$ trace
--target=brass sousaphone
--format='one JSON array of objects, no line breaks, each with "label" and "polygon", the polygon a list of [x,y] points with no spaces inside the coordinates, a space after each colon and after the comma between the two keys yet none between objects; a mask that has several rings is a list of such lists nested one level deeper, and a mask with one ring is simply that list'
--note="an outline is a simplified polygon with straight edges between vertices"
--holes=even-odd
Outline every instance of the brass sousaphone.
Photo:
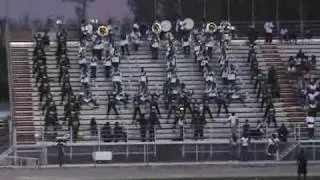
[{"label": "brass sousaphone", "polygon": [[184,19],[183,24],[183,30],[187,30],[188,31],[192,30],[195,24],[193,20],[194,19],[189,18],[185,18],[187,19]]},{"label": "brass sousaphone", "polygon": [[153,24],[152,24],[151,28],[152,32],[154,32],[156,34],[160,34],[162,30],[161,24],[157,22]]},{"label": "brass sousaphone", "polygon": [[100,37],[104,37],[108,36],[109,32],[109,30],[107,26],[102,25],[98,27],[97,33]]},{"label": "brass sousaphone", "polygon": [[213,22],[209,22],[211,23],[207,23],[206,28],[206,32],[211,33],[217,32],[215,31],[218,29],[217,25]]}]

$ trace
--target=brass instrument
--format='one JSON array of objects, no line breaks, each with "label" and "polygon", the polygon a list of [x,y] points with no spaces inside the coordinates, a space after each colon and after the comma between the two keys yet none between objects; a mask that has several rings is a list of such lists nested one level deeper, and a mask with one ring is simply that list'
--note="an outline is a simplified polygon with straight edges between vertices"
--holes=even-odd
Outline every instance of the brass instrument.
[{"label": "brass instrument", "polygon": [[162,30],[161,24],[157,23],[154,23],[151,28],[152,29],[152,33],[153,32],[156,34],[160,34]]},{"label": "brass instrument", "polygon": [[100,37],[104,37],[108,36],[109,32],[109,30],[107,26],[104,26],[102,25],[98,27],[97,33]]},{"label": "brass instrument", "polygon": [[213,22],[209,22],[211,23],[207,23],[206,28],[206,32],[211,33],[217,32],[215,31],[218,29],[217,25]]}]

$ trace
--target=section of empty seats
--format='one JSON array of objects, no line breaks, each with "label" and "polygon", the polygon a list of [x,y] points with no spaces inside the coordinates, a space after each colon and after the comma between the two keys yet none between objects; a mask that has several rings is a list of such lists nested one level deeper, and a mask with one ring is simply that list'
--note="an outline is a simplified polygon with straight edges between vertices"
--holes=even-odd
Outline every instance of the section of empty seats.
[{"label": "section of empty seats", "polygon": [[10,65],[12,82],[11,86],[13,105],[14,109],[13,110],[13,114],[12,119],[15,123],[16,130],[17,134],[17,141],[22,142],[29,142],[34,143],[34,127],[32,103],[33,102],[32,95],[33,90],[31,82],[31,75],[32,69],[30,57],[28,53],[28,49],[24,43],[13,42],[9,45],[11,45],[11,57]]}]

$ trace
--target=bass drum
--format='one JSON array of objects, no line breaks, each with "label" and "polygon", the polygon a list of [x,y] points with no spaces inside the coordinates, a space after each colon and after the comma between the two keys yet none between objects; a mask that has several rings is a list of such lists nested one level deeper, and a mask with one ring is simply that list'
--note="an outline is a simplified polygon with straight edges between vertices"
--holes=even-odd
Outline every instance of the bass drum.
[{"label": "bass drum", "polygon": [[185,19],[184,20],[184,24],[185,30],[192,30],[194,26],[195,25],[193,20],[191,18],[187,18]]},{"label": "bass drum", "polygon": [[172,29],[172,25],[170,21],[166,20],[165,20],[163,21],[162,21],[160,25],[161,25],[161,30],[164,32],[168,32]]}]

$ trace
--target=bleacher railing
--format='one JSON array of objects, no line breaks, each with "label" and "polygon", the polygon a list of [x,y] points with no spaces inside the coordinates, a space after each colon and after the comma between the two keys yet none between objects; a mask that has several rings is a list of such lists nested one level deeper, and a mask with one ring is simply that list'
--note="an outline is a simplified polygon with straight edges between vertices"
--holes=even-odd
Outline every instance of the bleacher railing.
[{"label": "bleacher railing", "polygon": [[[83,124],[82,126],[86,126],[89,128],[79,128],[77,135],[77,139],[74,139],[72,135],[72,128],[69,130],[56,128],[58,129],[55,131],[44,131],[44,126],[36,126],[34,131],[24,131],[20,133],[31,133],[35,134],[36,142],[47,142],[54,141],[58,138],[63,139],[70,142],[79,141],[77,142],[90,141],[99,141],[103,142],[104,140],[103,136],[104,132],[101,130],[103,126],[99,124],[97,128],[93,133],[88,125]],[[168,141],[172,140],[177,141],[178,139],[187,140],[195,140],[194,136],[195,128],[189,124],[186,124],[182,129],[182,133],[178,125],[174,130],[172,127],[161,128],[157,127],[154,128],[154,141]],[[231,128],[229,123],[218,122],[214,122],[215,124],[220,126],[221,132],[215,132],[215,128],[204,127],[203,133],[203,140],[217,140],[221,139],[228,140],[231,138]],[[294,124],[289,124],[287,128],[289,132],[288,139],[291,139],[295,141],[298,141],[307,137],[307,130],[306,123],[296,123]],[[140,127],[137,125],[136,127],[128,128],[123,129],[123,137],[127,137],[120,140],[122,141],[132,142],[142,141],[140,131]],[[250,136],[254,139],[265,139],[269,137],[274,133],[277,133],[278,128],[273,128],[263,127],[263,135],[256,137]],[[237,137],[241,138],[242,134],[242,128],[245,123],[240,123],[237,127]],[[111,134],[109,140],[112,141],[113,137],[113,130],[106,132]],[[149,139],[149,128],[146,131],[146,139]],[[30,142],[26,139],[24,143],[35,143],[31,139]],[[171,132],[173,136],[168,137],[166,132]],[[251,126],[251,132],[256,128]],[[315,133],[315,137],[320,136],[320,135],[316,134]],[[165,124],[166,127],[169,124]],[[105,141],[109,141],[106,138]],[[200,137],[196,139],[201,139]]]},{"label": "bleacher railing", "polygon": [[[103,132],[98,129],[98,136],[84,135],[86,131],[87,135],[90,130],[81,130],[77,133],[81,136],[75,141],[72,136],[72,130],[65,136],[60,136],[61,140],[65,141],[65,157],[71,162],[75,161],[78,163],[94,163],[92,157],[92,153],[98,151],[111,151],[115,159],[121,158],[121,162],[132,162],[133,157],[135,162],[163,162],[167,161],[166,157],[169,156],[174,162],[189,161],[214,161],[237,160],[242,156],[242,148],[239,140],[236,145],[232,145],[229,139],[218,138],[214,139],[195,140],[188,134],[184,133],[185,139],[161,139],[157,138],[158,133],[155,129],[155,141],[151,141],[142,142],[139,136],[137,129],[133,130],[137,133],[130,132],[130,129],[124,130],[127,134],[126,138],[120,139],[116,143],[113,138],[105,139],[102,136]],[[316,140],[319,136],[316,134],[312,140],[306,136],[302,136],[309,131],[303,124],[297,124],[290,132],[287,142],[280,142],[278,146],[278,151],[272,156],[268,156],[268,142],[267,138],[263,137],[258,138],[252,137],[249,144],[248,151],[248,160],[252,161],[271,160],[295,160],[295,155],[301,147],[305,148],[310,160],[320,160],[319,152],[320,140]],[[18,156],[21,151],[25,156],[29,151],[32,155],[36,150],[39,154],[43,154],[40,159],[41,164],[47,164],[53,161],[49,159],[56,159],[57,154],[56,145],[56,140],[49,137],[53,132],[44,133],[42,130],[43,135],[38,134],[38,141],[36,144],[24,145],[21,144],[16,146]],[[76,161],[77,158],[86,159],[82,161]],[[131,137],[135,135],[135,138]],[[118,162],[116,159],[114,162]]]},{"label": "bleacher railing", "polygon": [[1,159],[0,160],[0,167],[25,167],[36,168],[40,166],[40,159],[36,158],[23,157],[15,156],[7,156]]}]

